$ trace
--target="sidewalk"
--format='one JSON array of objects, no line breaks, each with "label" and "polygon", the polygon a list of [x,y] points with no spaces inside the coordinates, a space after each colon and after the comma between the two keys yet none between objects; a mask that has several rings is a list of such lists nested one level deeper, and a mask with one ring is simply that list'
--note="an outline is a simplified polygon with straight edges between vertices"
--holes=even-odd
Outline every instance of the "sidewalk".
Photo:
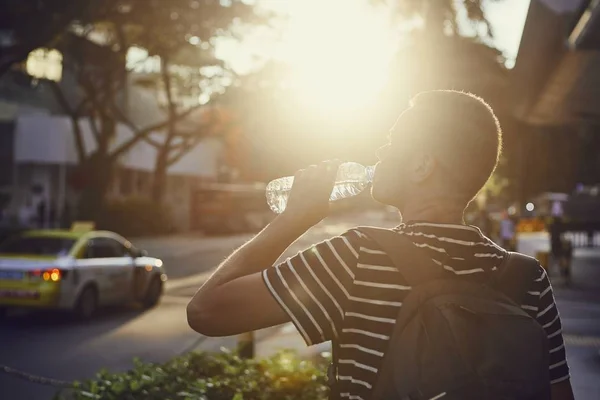
[{"label": "sidewalk", "polygon": [[[228,252],[238,247],[255,235],[257,233],[249,233],[221,236],[208,236],[200,232],[187,232],[171,235],[152,237],[130,238],[133,245],[141,249],[147,250],[150,256],[159,258],[180,257],[185,257],[189,255],[208,251],[215,252]],[[300,245],[307,246],[315,242],[320,241],[341,233],[353,227],[363,225],[371,225],[393,227],[398,222],[384,219],[384,213],[377,211],[369,211],[361,213],[331,216],[312,228],[295,243],[295,249]]]}]

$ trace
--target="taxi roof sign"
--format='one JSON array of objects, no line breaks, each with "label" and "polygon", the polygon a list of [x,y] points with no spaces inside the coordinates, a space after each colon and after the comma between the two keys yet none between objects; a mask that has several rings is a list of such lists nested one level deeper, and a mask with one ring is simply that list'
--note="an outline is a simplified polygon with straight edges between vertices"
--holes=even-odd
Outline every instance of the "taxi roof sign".
[{"label": "taxi roof sign", "polygon": [[95,228],[95,223],[92,221],[77,221],[73,222],[70,230],[73,232],[81,232],[81,233],[93,231]]}]

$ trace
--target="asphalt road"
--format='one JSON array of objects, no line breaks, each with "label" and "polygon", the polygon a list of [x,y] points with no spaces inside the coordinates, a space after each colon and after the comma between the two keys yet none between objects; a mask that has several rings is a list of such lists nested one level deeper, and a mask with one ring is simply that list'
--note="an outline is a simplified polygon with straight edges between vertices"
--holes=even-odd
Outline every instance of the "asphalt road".
[{"label": "asphalt road", "polygon": [[[243,235],[234,237],[202,238],[193,236],[146,240],[140,240],[137,244],[164,260],[170,276],[163,301],[153,310],[143,311],[134,307],[106,310],[89,324],[80,324],[46,313],[15,316],[0,326],[0,364],[5,365],[35,374],[68,381],[92,377],[101,367],[116,371],[130,369],[134,356],[146,361],[162,362],[193,347],[214,350],[234,344],[233,338],[205,338],[188,329],[185,314],[185,306],[189,298],[214,267],[233,249],[249,238]],[[580,251],[574,270],[573,283],[569,289],[559,281],[555,282],[556,292],[568,345],[568,353],[577,400],[600,399],[600,357],[597,352],[600,347],[600,251]],[[48,399],[56,392],[53,388],[30,383],[0,372],[0,400]],[[359,217],[346,222],[339,220],[327,221],[312,229],[288,251],[288,256],[315,242],[341,232],[356,224],[382,224],[371,217]],[[259,340],[273,332],[258,332]],[[391,220],[383,224],[394,225]]]},{"label": "asphalt road", "polygon": [[[205,238],[197,236],[179,236],[157,239],[132,240],[135,245],[147,249],[150,255],[162,258],[169,276],[164,297],[157,307],[148,311],[138,309],[134,306],[103,311],[97,318],[86,324],[77,323],[59,315],[48,313],[38,313],[12,316],[0,326],[0,364],[41,376],[68,381],[90,378],[102,367],[117,371],[130,369],[134,356],[146,361],[161,362],[198,346],[212,350],[234,344],[231,338],[219,339],[202,337],[187,326],[185,307],[189,299],[209,273],[216,266],[234,249],[246,241],[251,235]],[[56,392],[55,388],[30,383],[0,372],[0,400],[28,400],[49,399]],[[361,217],[352,222],[326,221],[310,230],[288,250],[287,255],[297,252],[313,243],[343,232],[354,224],[374,223],[371,217]]]}]

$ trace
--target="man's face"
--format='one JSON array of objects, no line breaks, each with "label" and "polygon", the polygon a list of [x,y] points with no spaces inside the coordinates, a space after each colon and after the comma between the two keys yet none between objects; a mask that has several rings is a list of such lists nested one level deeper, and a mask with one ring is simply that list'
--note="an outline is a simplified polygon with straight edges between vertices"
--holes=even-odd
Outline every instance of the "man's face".
[{"label": "man's face", "polygon": [[377,151],[379,162],[376,167],[372,188],[372,197],[378,202],[396,207],[401,210],[410,191],[409,167],[410,163],[410,140],[402,140],[410,138],[410,132],[403,132],[405,126],[404,121],[409,110],[401,115],[390,131],[388,138],[389,142]]}]

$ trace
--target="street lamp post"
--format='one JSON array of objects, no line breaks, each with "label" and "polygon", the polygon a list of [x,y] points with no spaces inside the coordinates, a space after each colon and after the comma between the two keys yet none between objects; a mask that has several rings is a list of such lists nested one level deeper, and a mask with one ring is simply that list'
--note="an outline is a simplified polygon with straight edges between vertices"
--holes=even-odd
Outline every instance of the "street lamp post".
[{"label": "street lamp post", "polygon": [[253,358],[255,353],[254,338],[254,333],[255,332],[251,331],[247,332],[238,335],[238,350],[240,358]]},{"label": "street lamp post", "polygon": [[63,134],[62,147],[63,153],[62,162],[59,163],[59,188],[57,204],[58,210],[57,208],[56,216],[58,221],[59,227],[61,227],[64,215],[64,211],[66,207],[66,179],[67,171],[68,155],[67,136]]}]

